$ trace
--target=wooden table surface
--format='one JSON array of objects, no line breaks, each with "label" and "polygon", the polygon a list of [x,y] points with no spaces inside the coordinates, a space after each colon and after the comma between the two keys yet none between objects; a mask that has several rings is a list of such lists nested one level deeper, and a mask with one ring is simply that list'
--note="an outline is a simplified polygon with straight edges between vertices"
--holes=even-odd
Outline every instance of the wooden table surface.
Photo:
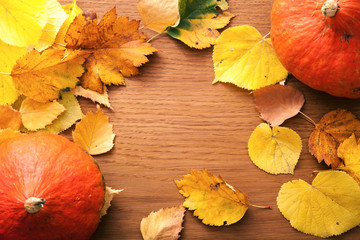
[{"label": "wooden table surface", "polygon": [[[288,127],[296,131],[302,137],[303,149],[294,175],[270,175],[259,169],[249,160],[247,144],[250,135],[257,125],[262,122],[249,92],[228,84],[211,84],[214,77],[212,58],[212,48],[201,50],[192,49],[163,33],[151,42],[159,51],[150,57],[150,61],[140,68],[141,74],[126,81],[126,87],[109,87],[109,95],[113,110],[103,108],[109,116],[116,135],[114,148],[109,153],[94,157],[98,160],[107,184],[113,188],[124,189],[113,201],[107,215],[101,221],[92,239],[141,239],[140,226],[141,219],[153,211],[182,204],[184,199],[178,192],[173,180],[180,179],[192,169],[207,169],[215,175],[221,175],[226,181],[237,189],[246,193],[253,204],[272,206],[271,210],[250,207],[242,220],[232,225],[224,227],[212,227],[204,225],[194,216],[192,211],[186,211],[181,239],[187,240],[200,239],[213,240],[228,239],[318,239],[293,229],[277,208],[276,198],[281,185],[286,182],[300,178],[308,182],[313,181],[312,170],[326,169],[325,164],[318,164],[314,157],[309,153],[307,145],[313,126],[298,116],[286,121],[282,126]],[[289,76],[288,85],[295,86],[304,93],[306,101],[302,111],[317,122],[325,113],[338,108],[345,108],[360,116],[360,100],[350,100],[334,97],[311,89]],[[263,34],[270,32],[270,13],[273,0],[228,0],[231,12],[236,15],[228,26],[248,24],[254,26]],[[95,10],[99,17],[116,5],[118,16],[127,16],[131,19],[140,19],[136,6],[137,0],[78,0],[78,5],[84,10]],[[360,228],[358,227],[334,239],[360,239]],[[95,111],[96,105],[85,99],[80,99],[84,112]],[[143,29],[148,37],[155,35],[151,30]],[[61,3],[71,3],[72,0],[62,0]],[[64,135],[70,137],[71,131],[66,131]]]}]

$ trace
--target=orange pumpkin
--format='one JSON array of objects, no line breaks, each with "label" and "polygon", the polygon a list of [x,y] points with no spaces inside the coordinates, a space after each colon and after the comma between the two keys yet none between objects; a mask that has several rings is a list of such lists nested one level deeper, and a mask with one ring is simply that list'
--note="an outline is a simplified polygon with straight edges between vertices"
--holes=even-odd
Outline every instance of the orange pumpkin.
[{"label": "orange pumpkin", "polygon": [[360,0],[275,0],[271,14],[271,38],[276,54],[286,69],[302,82],[315,89],[327,92],[332,95],[350,98],[360,98]]},{"label": "orange pumpkin", "polygon": [[39,239],[74,239],[78,240],[89,239],[97,227],[100,218],[99,213],[104,204],[105,186],[99,167],[90,155],[86,154],[80,147],[63,137],[51,134],[39,133],[17,137],[9,140],[0,145],[0,239],[32,240]]}]

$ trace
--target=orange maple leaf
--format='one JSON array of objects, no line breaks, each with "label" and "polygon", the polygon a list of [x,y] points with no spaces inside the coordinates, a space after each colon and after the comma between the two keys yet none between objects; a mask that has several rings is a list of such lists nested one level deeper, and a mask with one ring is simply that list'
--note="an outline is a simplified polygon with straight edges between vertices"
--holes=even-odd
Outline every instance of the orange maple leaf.
[{"label": "orange maple leaf", "polygon": [[104,90],[103,84],[110,85],[110,84],[121,85],[125,85],[124,77],[129,77],[138,74],[138,67],[149,60],[146,56],[158,50],[145,41],[146,37],[142,32],[138,30],[140,21],[130,20],[126,17],[117,17],[116,8],[107,12],[98,24],[96,13],[78,15],[69,28],[64,40],[67,44],[67,48],[74,49],[82,49],[92,52],[92,55],[87,58],[85,65],[87,71],[80,80],[83,87],[102,93]]},{"label": "orange maple leaf", "polygon": [[356,137],[360,137],[360,121],[350,112],[346,110],[342,109],[337,109],[339,110],[332,111],[324,115],[318,124],[315,125],[315,130],[311,134],[309,138],[309,152],[315,156],[319,163],[323,161],[334,169],[340,165],[341,161],[337,154],[337,150],[340,144],[354,133]]}]

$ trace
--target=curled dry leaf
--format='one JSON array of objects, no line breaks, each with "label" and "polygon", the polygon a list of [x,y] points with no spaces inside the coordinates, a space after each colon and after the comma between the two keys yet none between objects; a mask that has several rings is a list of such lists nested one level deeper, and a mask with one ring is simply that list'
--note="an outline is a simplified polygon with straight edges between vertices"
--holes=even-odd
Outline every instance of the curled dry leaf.
[{"label": "curled dry leaf", "polygon": [[194,215],[201,219],[204,224],[217,226],[228,225],[232,224],[240,220],[244,215],[248,208],[249,204],[246,194],[243,193],[235,189],[224,181],[221,177],[217,177],[213,175],[206,170],[203,171],[191,170],[191,174],[185,175],[184,179],[175,181],[176,184],[180,191],[179,191],[186,199],[182,205],[190,210],[195,210]]},{"label": "curled dry leaf", "polygon": [[105,201],[103,206],[100,212],[100,218],[107,214],[107,211],[111,205],[111,202],[115,195],[116,195],[123,191],[123,189],[119,190],[113,189],[112,188],[107,186],[106,188],[105,195]]},{"label": "curled dry leaf", "polygon": [[[194,48],[201,49],[209,47],[214,44],[219,35],[218,29],[225,27],[230,21],[230,20],[234,15],[226,11],[228,8],[228,3],[224,0],[179,0],[179,5],[180,21],[177,26],[168,28],[167,33],[172,37],[182,41],[187,45]],[[221,9],[222,14],[217,10]]]},{"label": "curled dry leaf", "polygon": [[78,86],[71,90],[75,96],[80,96],[86,98],[103,105],[111,109],[112,109],[111,105],[109,101],[109,98],[106,86],[103,86],[104,92],[101,94],[95,91],[88,89],[86,89],[81,86]]},{"label": "curled dry leaf", "polygon": [[305,101],[304,95],[297,89],[293,87],[289,86],[275,85],[271,85],[256,90],[253,92],[255,101],[256,107],[260,114],[261,118],[269,123],[273,126],[278,126],[282,124],[285,120],[290,118],[298,114],[303,105]]},{"label": "curled dry leaf", "polygon": [[0,129],[4,129],[9,128],[13,130],[19,130],[21,126],[22,121],[21,120],[21,113],[15,110],[10,106],[6,105],[7,106],[0,105]]},{"label": "curled dry leaf", "polygon": [[185,211],[185,208],[181,206],[176,207],[161,209],[156,212],[151,212],[147,217],[142,219],[140,226],[141,233],[144,240],[176,240],[180,237],[179,233],[181,232],[182,228],[183,219]]},{"label": "curled dry leaf", "polygon": [[25,56],[18,60],[11,73],[16,87],[19,89],[20,93],[36,101],[44,103],[57,99],[58,99],[60,90],[68,88],[74,88],[78,82],[78,78],[83,74],[84,70],[82,65],[89,53],[82,51],[70,51],[58,49],[48,49],[40,53],[35,50],[28,53]]},{"label": "curled dry leaf", "polygon": [[300,136],[294,131],[288,128],[282,127],[276,127],[271,128],[267,123],[262,123],[256,127],[256,128],[250,137],[248,144],[249,155],[254,164],[261,169],[272,174],[293,174],[301,152],[302,146],[302,142]]},{"label": "curled dry leaf", "polygon": [[42,128],[52,123],[60,114],[66,110],[63,105],[56,101],[45,103],[40,103],[33,100],[27,97],[22,103],[19,111],[21,114],[22,122],[25,128],[31,131],[35,131]]},{"label": "curled dry leaf", "polygon": [[[16,62],[19,58],[26,54],[26,48],[12,46],[1,41],[0,42],[0,72],[5,73],[9,73],[12,69]],[[12,104],[15,102],[19,95],[18,91],[14,84],[13,80],[10,75],[0,74],[0,104]]]},{"label": "curled dry leaf", "polygon": [[309,138],[309,152],[315,156],[319,163],[323,161],[334,169],[340,165],[341,161],[337,155],[337,149],[341,142],[350,137],[354,133],[356,137],[360,137],[360,121],[350,112],[346,110],[342,109],[337,109],[339,110],[332,111],[324,115],[317,125],[316,123],[315,130],[311,134]]},{"label": "curled dry leaf", "polygon": [[328,170],[319,173],[313,181],[311,185],[301,179],[288,182],[282,185],[277,198],[277,203],[280,211],[293,227],[299,231],[309,234],[324,238],[339,235],[355,227],[360,224],[360,206],[359,202],[360,196],[360,187],[354,179],[344,172],[332,170]]},{"label": "curled dry leaf", "polygon": [[0,39],[6,43],[12,45],[21,47],[25,47],[29,45],[36,45],[38,42],[42,34],[42,30],[45,25],[47,21],[48,17],[46,9],[46,0],[13,0],[9,1],[1,1],[0,6]]},{"label": "curled dry leaf", "polygon": [[49,133],[58,134],[64,131],[69,128],[76,123],[76,121],[80,120],[83,116],[83,114],[80,106],[75,96],[70,92],[61,92],[61,96],[58,102],[65,107],[65,111],[58,116],[51,124],[47,126],[43,129],[38,130],[37,132],[45,132]]},{"label": "curled dry leaf", "polygon": [[179,10],[179,0],[139,0],[137,6],[139,13],[141,17],[141,20],[144,26],[157,32],[160,33],[164,31],[169,27],[176,27],[179,23],[180,19]]},{"label": "curled dry leaf", "polygon": [[91,56],[87,58],[85,65],[87,72],[81,78],[81,85],[86,88],[102,93],[104,92],[103,83],[107,85],[113,84],[118,85],[125,85],[124,77],[129,77],[138,74],[138,67],[149,60],[145,56],[157,51],[150,44],[145,42],[146,36],[138,30],[140,21],[130,20],[126,17],[121,17],[117,18],[116,9],[114,8],[106,13],[98,24],[96,15],[78,15],[69,27],[65,40],[69,49],[80,49],[92,52]]},{"label": "curled dry leaf", "polygon": [[97,113],[90,112],[78,123],[76,125],[75,129],[72,134],[73,141],[81,146],[86,151],[91,155],[96,155],[104,153],[110,151],[113,147],[113,143],[115,136],[113,133],[112,126],[109,122],[108,118],[98,105]]},{"label": "curled dry leaf", "polygon": [[219,82],[232,83],[241,88],[253,90],[282,81],[287,77],[288,73],[286,69],[282,65],[278,59],[272,46],[270,38],[264,38],[254,27],[246,25],[226,29],[216,41],[214,48],[213,57],[215,76],[213,83]]},{"label": "curled dry leaf", "polygon": [[12,129],[8,128],[6,129],[0,129],[0,144],[1,144],[9,139],[16,137],[20,135],[21,135],[23,134],[19,131],[16,131]]},{"label": "curled dry leaf", "polygon": [[341,143],[337,151],[338,157],[342,158],[344,162],[344,164],[339,165],[338,169],[345,171],[350,175],[360,184],[360,139],[356,140],[356,138],[354,134],[353,134],[347,139]]}]

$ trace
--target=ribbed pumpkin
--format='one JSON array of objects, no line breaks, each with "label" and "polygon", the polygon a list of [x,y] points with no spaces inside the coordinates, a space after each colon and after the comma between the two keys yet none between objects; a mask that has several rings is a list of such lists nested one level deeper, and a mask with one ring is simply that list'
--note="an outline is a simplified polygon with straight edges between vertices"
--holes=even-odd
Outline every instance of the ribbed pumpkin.
[{"label": "ribbed pumpkin", "polygon": [[350,98],[360,98],[360,0],[275,0],[271,14],[271,38],[276,54],[286,69],[302,82],[315,89],[327,92],[332,95]]},{"label": "ribbed pumpkin", "polygon": [[105,187],[101,172],[98,166],[91,156],[87,154],[79,147],[65,138],[57,135],[39,133],[26,135],[11,139],[0,145],[0,239],[28,240],[53,239],[72,239],[76,240],[89,239],[97,227],[99,220],[99,213],[104,203]]}]

